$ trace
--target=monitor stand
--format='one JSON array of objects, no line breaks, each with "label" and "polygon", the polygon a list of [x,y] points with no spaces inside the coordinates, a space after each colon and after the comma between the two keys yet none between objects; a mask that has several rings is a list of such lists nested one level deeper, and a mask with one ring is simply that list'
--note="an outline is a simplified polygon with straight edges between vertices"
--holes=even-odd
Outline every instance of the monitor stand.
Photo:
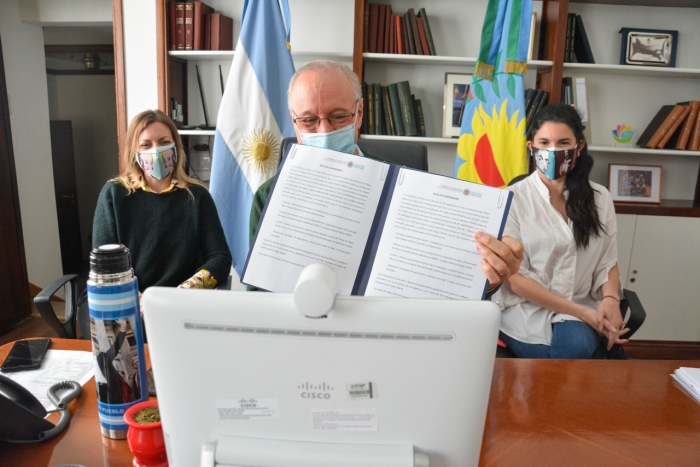
[{"label": "monitor stand", "polygon": [[347,467],[362,467],[369,459],[372,465],[390,465],[396,467],[429,467],[429,458],[426,454],[415,452],[413,445],[361,444],[293,441],[287,440],[251,438],[224,435],[219,438],[218,442],[203,444],[201,452],[200,467],[214,467],[218,465],[244,465],[252,467],[274,465],[280,467],[308,466]]}]

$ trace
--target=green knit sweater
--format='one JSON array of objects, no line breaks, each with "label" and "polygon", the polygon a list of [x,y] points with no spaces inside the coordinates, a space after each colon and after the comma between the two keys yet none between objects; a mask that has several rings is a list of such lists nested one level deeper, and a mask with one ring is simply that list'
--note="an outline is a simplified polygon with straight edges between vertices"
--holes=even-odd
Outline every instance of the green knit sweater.
[{"label": "green knit sweater", "polygon": [[207,189],[196,185],[190,187],[194,200],[185,189],[177,189],[167,193],[159,194],[138,189],[130,195],[120,183],[109,181],[103,188],[99,197],[94,218],[92,240],[93,248],[105,244],[123,244],[129,248],[134,271],[138,279],[140,292],[151,286],[177,286],[202,269],[209,271],[219,283],[225,282],[230,272],[231,256],[214,203]]}]

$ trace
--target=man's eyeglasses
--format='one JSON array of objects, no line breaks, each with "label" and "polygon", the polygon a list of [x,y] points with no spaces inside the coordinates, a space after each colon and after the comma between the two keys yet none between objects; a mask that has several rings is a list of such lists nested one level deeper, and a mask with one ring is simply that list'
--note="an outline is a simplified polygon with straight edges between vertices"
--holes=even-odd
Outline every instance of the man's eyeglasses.
[{"label": "man's eyeglasses", "polygon": [[294,123],[301,131],[314,131],[319,127],[321,120],[328,120],[329,124],[335,129],[340,129],[348,123],[356,116],[357,104],[356,102],[355,112],[343,112],[335,113],[327,117],[310,116],[308,117],[296,117],[296,114],[293,112],[296,118],[292,118]]}]

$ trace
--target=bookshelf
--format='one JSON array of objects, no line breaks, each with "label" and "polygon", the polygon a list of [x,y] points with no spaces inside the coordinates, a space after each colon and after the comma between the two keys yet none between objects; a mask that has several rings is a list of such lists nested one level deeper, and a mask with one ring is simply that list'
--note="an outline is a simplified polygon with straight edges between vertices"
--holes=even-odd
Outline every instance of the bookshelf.
[{"label": "bookshelf", "polygon": [[[650,216],[662,211],[665,215],[700,216],[700,151],[652,150],[636,147],[616,147],[611,132],[620,123],[631,125],[636,133],[635,140],[663,104],[700,99],[700,55],[693,52],[700,44],[697,27],[700,22],[700,0],[545,0],[532,5],[539,18],[535,60],[529,61],[525,87],[537,87],[550,93],[549,102],[559,102],[561,93],[561,81],[564,76],[586,77],[592,121],[592,140],[588,145],[596,161],[590,178],[607,187],[608,163],[663,165],[664,171],[662,185],[665,209],[661,211],[650,206],[636,208],[635,212],[646,209]],[[395,12],[402,13],[409,8],[426,7],[439,56],[426,56],[362,53],[364,0],[356,0],[355,7],[354,71],[365,81],[386,84],[408,78],[412,90],[423,102],[428,138],[414,138],[366,135],[362,138],[397,139],[420,142],[428,145],[431,171],[452,175],[457,140],[441,137],[443,76],[445,72],[469,73],[473,71],[487,1],[481,0],[468,1],[470,14],[457,29],[455,13],[464,9],[464,3],[451,0],[419,3],[400,0],[379,0],[390,4]],[[676,68],[663,68],[619,65],[620,27],[634,27],[679,30],[679,41]],[[564,63],[566,17],[569,12],[580,14],[587,29],[596,64]],[[696,205],[697,211],[685,205],[687,200]]]}]

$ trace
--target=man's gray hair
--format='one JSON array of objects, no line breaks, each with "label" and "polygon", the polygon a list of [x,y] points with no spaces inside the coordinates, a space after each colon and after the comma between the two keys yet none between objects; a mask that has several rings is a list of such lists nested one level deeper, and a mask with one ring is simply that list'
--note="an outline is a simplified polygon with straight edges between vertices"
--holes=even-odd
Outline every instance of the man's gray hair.
[{"label": "man's gray hair", "polygon": [[287,93],[288,106],[289,110],[292,110],[290,97],[296,81],[301,74],[312,71],[340,71],[346,75],[350,80],[352,84],[355,101],[359,101],[362,97],[362,89],[357,75],[348,67],[342,64],[329,60],[320,59],[306,63],[295,72],[290,81]]}]

